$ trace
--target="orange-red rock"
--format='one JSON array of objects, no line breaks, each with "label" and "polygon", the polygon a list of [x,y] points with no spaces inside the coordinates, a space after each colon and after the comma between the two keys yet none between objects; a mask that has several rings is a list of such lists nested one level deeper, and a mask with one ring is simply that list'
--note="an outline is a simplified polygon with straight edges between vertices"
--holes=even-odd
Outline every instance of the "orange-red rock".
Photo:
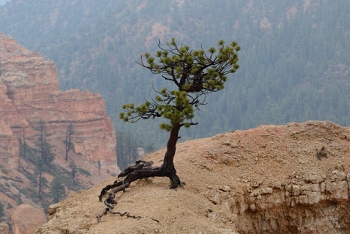
[{"label": "orange-red rock", "polygon": [[[33,141],[33,137],[35,133],[33,129],[36,123],[42,118],[47,124],[48,129],[51,134],[51,142],[57,146],[63,148],[64,146],[62,142],[65,140],[67,126],[72,122],[75,132],[73,136],[74,150],[77,153],[82,155],[88,161],[96,164],[99,160],[103,168],[109,168],[116,172],[119,170],[117,166],[115,149],[116,141],[115,131],[105,109],[105,102],[101,95],[92,93],[88,91],[82,92],[78,90],[60,91],[57,74],[57,68],[53,61],[46,60],[37,53],[29,50],[18,44],[15,40],[0,33],[0,117],[2,129],[10,130],[18,138],[22,138],[24,134],[28,139]],[[17,158],[20,150],[9,147],[13,156]],[[10,143],[16,147],[19,147],[19,143]],[[4,125],[8,125],[7,129]],[[2,145],[0,138],[0,145]]]},{"label": "orange-red rock", "polygon": [[22,204],[16,208],[12,214],[11,218],[12,222],[12,229],[14,234],[31,234],[35,232],[42,224],[46,223],[46,217],[43,210],[41,209],[35,208],[28,204]]}]

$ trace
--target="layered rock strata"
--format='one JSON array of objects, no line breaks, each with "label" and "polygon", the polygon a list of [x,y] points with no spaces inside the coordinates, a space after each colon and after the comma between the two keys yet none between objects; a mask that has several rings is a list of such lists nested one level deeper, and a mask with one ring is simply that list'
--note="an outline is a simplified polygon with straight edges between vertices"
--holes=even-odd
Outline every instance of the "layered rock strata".
[{"label": "layered rock strata", "polygon": [[[72,123],[74,130],[74,134],[72,137],[74,145],[74,151],[82,156],[88,161],[95,164],[99,161],[104,169],[108,167],[114,171],[118,171],[115,148],[116,142],[116,138],[114,129],[110,119],[106,113],[105,106],[105,102],[101,95],[92,93],[88,91],[82,92],[78,90],[60,91],[57,75],[57,68],[53,61],[46,60],[37,53],[28,50],[18,44],[15,40],[0,33],[0,121],[0,125],[6,130],[6,134],[15,136],[22,139],[24,135],[28,139],[32,139],[35,133],[34,128],[37,122],[41,119],[47,123],[48,130],[51,135],[51,142],[55,142],[62,148],[62,143],[65,139],[67,126]],[[12,146],[10,153],[16,158],[20,150],[15,150]],[[2,147],[2,152],[7,152],[10,150]],[[6,141],[4,143],[0,145],[7,145]]]}]

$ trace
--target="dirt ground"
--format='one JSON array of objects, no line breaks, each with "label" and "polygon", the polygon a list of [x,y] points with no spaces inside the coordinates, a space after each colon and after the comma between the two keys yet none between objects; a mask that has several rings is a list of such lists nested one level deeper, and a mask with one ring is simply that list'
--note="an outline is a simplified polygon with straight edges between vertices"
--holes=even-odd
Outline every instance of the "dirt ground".
[{"label": "dirt ground", "polygon": [[[337,171],[349,172],[350,162],[350,129],[328,122],[309,121],[305,123],[293,123],[282,126],[268,125],[245,131],[238,131],[220,134],[210,138],[193,140],[178,144],[175,163],[180,179],[186,183],[185,187],[174,190],[169,189],[169,178],[154,178],[142,180],[135,182],[123,193],[117,194],[117,204],[113,212],[128,212],[131,217],[108,213],[98,222],[96,216],[105,210],[105,205],[97,200],[102,188],[114,182],[115,178],[110,179],[89,190],[73,195],[66,200],[51,206],[49,212],[52,213],[50,221],[42,226],[36,233],[168,233],[253,233],[244,231],[244,222],[240,216],[249,217],[244,213],[249,212],[249,208],[239,207],[225,201],[231,199],[239,199],[239,195],[247,194],[249,189],[254,188],[280,188],[292,183],[302,185],[302,179],[312,175],[318,175],[325,180]],[[161,150],[145,157],[145,159],[154,161],[156,165],[160,165],[165,151]],[[240,204],[245,204],[242,200]]]}]

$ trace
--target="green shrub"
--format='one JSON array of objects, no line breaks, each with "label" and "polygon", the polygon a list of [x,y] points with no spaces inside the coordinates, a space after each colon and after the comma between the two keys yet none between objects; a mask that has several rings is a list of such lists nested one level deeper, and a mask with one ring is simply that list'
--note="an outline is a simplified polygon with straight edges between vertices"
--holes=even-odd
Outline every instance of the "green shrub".
[{"label": "green shrub", "polygon": [[7,174],[9,173],[7,169],[3,168],[1,168],[2,173]]},{"label": "green shrub", "polygon": [[91,173],[88,171],[84,169],[80,168],[78,168],[79,172],[80,173],[86,176],[91,176]]}]

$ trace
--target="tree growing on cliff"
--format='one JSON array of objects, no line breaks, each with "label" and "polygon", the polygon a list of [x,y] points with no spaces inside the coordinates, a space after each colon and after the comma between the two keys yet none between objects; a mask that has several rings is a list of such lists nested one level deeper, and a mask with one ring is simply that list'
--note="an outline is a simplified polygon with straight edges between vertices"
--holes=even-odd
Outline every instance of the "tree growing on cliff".
[{"label": "tree growing on cliff", "polygon": [[76,163],[73,161],[69,164],[70,170],[71,168],[71,172],[72,182],[73,186],[76,185],[76,180],[77,174],[78,172]]},{"label": "tree growing on cliff", "polygon": [[0,221],[2,221],[3,216],[5,216],[4,210],[2,202],[0,202]]},{"label": "tree growing on cliff", "polygon": [[54,151],[53,153],[53,148],[49,143],[48,137],[51,135],[48,133],[47,126],[45,121],[41,119],[42,120],[39,120],[35,127],[35,128],[39,133],[37,134],[37,138],[35,142],[35,146],[36,146],[35,150],[39,157],[41,157],[45,165],[48,166],[50,172],[51,164],[54,161],[55,155]]},{"label": "tree growing on cliff", "polygon": [[35,184],[38,188],[38,198],[42,198],[42,194],[45,186],[46,188],[47,186],[47,180],[43,175],[45,171],[45,168],[44,161],[41,157],[37,157],[36,160],[35,164],[35,168],[34,175],[36,179],[35,180]]},{"label": "tree growing on cliff", "polygon": [[154,89],[157,94],[154,99],[146,100],[142,105],[127,104],[123,106],[124,112],[120,113],[120,118],[127,122],[135,122],[142,119],[154,119],[160,117],[164,117],[167,121],[161,124],[160,128],[170,132],[166,147],[163,163],[160,167],[152,167],[152,162],[137,161],[135,166],[130,167],[124,170],[118,177],[126,176],[124,180],[107,186],[101,191],[100,200],[105,193],[110,190],[108,198],[104,202],[109,208],[113,208],[116,203],[114,199],[117,192],[125,190],[133,181],[144,178],[155,177],[168,177],[170,180],[170,188],[176,188],[184,184],[177,175],[174,163],[174,158],[176,151],[176,145],[179,138],[179,132],[181,127],[190,127],[198,124],[193,121],[195,109],[199,110],[199,107],[206,104],[206,95],[215,92],[222,90],[227,79],[227,74],[236,72],[239,67],[238,62],[238,51],[241,49],[235,41],[226,46],[223,40],[219,41],[217,47],[211,47],[206,52],[203,48],[196,50],[192,50],[188,46],[178,45],[174,38],[167,43],[165,48],[158,44],[159,49],[153,57],[148,53],[141,55],[141,60],[137,63],[147,69],[152,73],[160,75],[168,84],[165,88],[158,90]]},{"label": "tree growing on cliff", "polygon": [[99,159],[97,163],[99,176],[100,176],[100,172],[101,168],[102,164],[101,166],[101,162]]},{"label": "tree growing on cliff", "polygon": [[52,202],[55,203],[59,202],[60,201],[66,197],[66,193],[65,188],[62,182],[59,178],[55,177],[50,184],[50,192],[53,199]]},{"label": "tree growing on cliff", "polygon": [[26,139],[24,129],[22,129],[22,139],[20,138],[18,138],[20,145],[20,152],[18,160],[18,170],[19,172],[21,168],[24,168],[21,165],[21,157],[25,159],[26,159],[27,149]]},{"label": "tree growing on cliff", "polygon": [[74,129],[72,123],[71,123],[67,126],[66,133],[66,138],[64,142],[66,147],[65,152],[65,161],[68,161],[68,153],[70,150],[74,148],[73,139],[72,141],[72,136],[74,133]]}]

